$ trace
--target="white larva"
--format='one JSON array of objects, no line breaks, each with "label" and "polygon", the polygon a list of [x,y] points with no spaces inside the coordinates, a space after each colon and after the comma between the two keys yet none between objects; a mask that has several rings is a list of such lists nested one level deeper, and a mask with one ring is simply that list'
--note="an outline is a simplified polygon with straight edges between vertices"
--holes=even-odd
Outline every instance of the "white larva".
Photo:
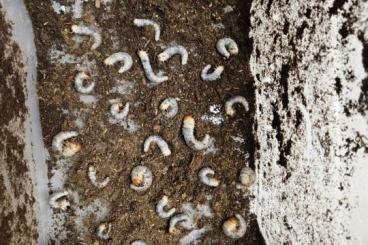
[{"label": "white larva", "polygon": [[96,233],[99,238],[103,240],[108,240],[110,238],[110,234],[112,226],[111,224],[103,223],[101,223],[97,228],[97,229]]},{"label": "white larva", "polygon": [[211,168],[207,167],[205,167],[200,170],[198,175],[201,182],[206,185],[212,187],[217,187],[220,183],[221,182],[213,177],[215,173]]},{"label": "white larva", "polygon": [[128,101],[123,108],[123,102],[116,102],[112,104],[110,108],[110,112],[113,118],[117,120],[122,120],[126,118],[127,118],[129,111],[129,107],[130,105]]},{"label": "white larva", "polygon": [[155,33],[155,41],[159,41],[160,39],[161,30],[160,25],[156,22],[152,20],[146,19],[134,19],[134,25],[139,26],[137,27],[153,26]]},{"label": "white larva", "polygon": [[137,166],[132,169],[131,174],[131,182],[130,187],[134,190],[138,192],[145,191],[152,185],[153,179],[153,175],[151,171],[148,167],[140,165]]},{"label": "white larva", "polygon": [[141,61],[145,74],[147,78],[151,83],[151,84],[156,85],[166,81],[169,79],[168,76],[163,75],[162,72],[160,72],[156,75],[153,71],[147,52],[140,50],[142,51],[138,51],[138,55]]},{"label": "white larva", "polygon": [[102,42],[102,38],[100,33],[99,33],[93,28],[82,25],[72,25],[72,27],[71,28],[74,33],[78,35],[83,35],[92,36],[94,39],[95,40],[93,45],[91,46],[91,50],[95,50],[96,49],[100,46]]},{"label": "white larva", "polygon": [[146,245],[146,242],[142,240],[136,240],[132,242],[131,245]]},{"label": "white larva", "polygon": [[123,73],[127,71],[131,68],[133,64],[133,60],[131,56],[127,53],[123,52],[118,52],[111,55],[107,58],[104,61],[105,65],[109,65],[109,66],[113,65],[117,62],[123,62],[123,66],[119,69],[118,73]]},{"label": "white larva", "polygon": [[227,58],[229,58],[231,54],[232,55],[237,55],[239,51],[238,45],[236,43],[233,39],[226,37],[228,38],[223,38],[219,40],[218,41],[216,45],[217,51],[222,55]]},{"label": "white larva", "polygon": [[222,228],[225,235],[233,239],[238,239],[244,236],[246,232],[247,228],[246,222],[242,216],[238,214],[236,214],[235,217],[232,217],[226,220],[223,224]]},{"label": "white larva", "polygon": [[179,110],[177,100],[174,98],[168,98],[161,102],[161,103],[159,107],[160,110],[164,112],[165,116],[168,118],[172,118],[176,116]]},{"label": "white larva", "polygon": [[191,221],[190,217],[186,214],[177,214],[172,217],[171,218],[169,222],[169,233],[175,233],[177,232],[176,225],[179,224],[186,229],[190,229],[192,228],[190,224],[188,224],[192,222]]},{"label": "white larva", "polygon": [[144,141],[144,145],[143,149],[145,153],[149,151],[150,147],[151,144],[154,143],[158,146],[164,156],[168,156],[171,155],[171,151],[168,145],[165,140],[163,140],[160,136],[154,135],[155,136],[150,136]]},{"label": "white larva", "polygon": [[185,116],[183,122],[182,133],[185,141],[188,146],[193,150],[197,150],[197,151],[206,149],[210,146],[211,142],[211,138],[207,133],[202,140],[203,141],[199,141],[195,138],[194,133],[195,122],[193,117],[191,116]]},{"label": "white larva", "polygon": [[167,208],[168,204],[168,198],[167,196],[163,196],[156,206],[156,211],[159,217],[166,219],[167,218],[171,217],[176,211],[176,209],[174,208],[169,209]]},{"label": "white larva", "polygon": [[76,75],[74,83],[75,84],[75,88],[79,93],[88,94],[92,92],[95,86],[95,82],[92,82],[88,85],[84,85],[84,81],[90,79],[90,76],[86,73],[82,71],[83,72],[80,72]]},{"label": "white larva", "polygon": [[91,182],[94,186],[98,188],[102,188],[106,186],[109,183],[110,179],[111,178],[107,177],[101,182],[98,182],[97,179],[96,174],[96,170],[94,166],[90,165],[88,169],[88,177]]},{"label": "white larva", "polygon": [[216,67],[214,71],[211,73],[209,73],[209,69],[210,70],[212,66],[210,65],[206,65],[203,69],[201,73],[201,77],[203,81],[213,81],[218,80],[221,76],[221,75],[224,70],[224,66],[220,66]]},{"label": "white larva", "polygon": [[235,96],[226,101],[225,106],[225,113],[231,117],[235,115],[236,113],[235,109],[233,108],[235,104],[240,104],[244,107],[246,111],[249,111],[249,105],[247,101],[244,97],[240,96]]},{"label": "white larva", "polygon": [[55,209],[60,209],[64,211],[70,206],[70,203],[67,198],[69,194],[68,191],[62,191],[60,192],[55,193],[50,197],[49,204],[50,206]]},{"label": "white larva", "polygon": [[240,184],[237,184],[237,188],[240,189],[246,189],[250,188],[255,182],[256,180],[256,176],[255,171],[248,167],[245,167],[241,169],[239,176],[239,180]]},{"label": "white larva", "polygon": [[160,61],[164,62],[168,60],[173,56],[176,55],[180,55],[181,57],[181,63],[182,65],[186,65],[188,61],[188,53],[185,47],[184,47],[180,45],[176,45],[168,48],[158,55],[159,62]]},{"label": "white larva", "polygon": [[70,157],[80,151],[81,147],[80,143],[74,142],[64,142],[67,140],[78,136],[78,132],[74,131],[65,131],[59,133],[53,138],[52,145],[53,150],[59,153],[63,156],[66,157]]}]

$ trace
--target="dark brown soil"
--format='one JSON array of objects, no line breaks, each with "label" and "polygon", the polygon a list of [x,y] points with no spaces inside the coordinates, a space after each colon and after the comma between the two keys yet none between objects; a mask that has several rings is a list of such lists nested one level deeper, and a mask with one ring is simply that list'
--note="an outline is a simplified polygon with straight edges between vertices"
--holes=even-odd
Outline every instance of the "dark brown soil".
[{"label": "dark brown soil", "polygon": [[[213,230],[204,236],[200,244],[263,244],[255,217],[249,213],[249,197],[235,188],[238,173],[244,165],[245,154],[249,155],[250,166],[253,166],[253,137],[252,132],[254,91],[248,63],[252,44],[248,37],[250,1],[234,0],[197,1],[129,0],[125,1],[111,1],[111,13],[103,6],[96,10],[92,0],[84,4],[85,11],[81,20],[73,20],[71,13],[58,15],[53,11],[49,1],[27,1],[35,31],[38,54],[39,90],[42,122],[45,144],[50,146],[53,136],[64,130],[77,129],[73,113],[66,114],[62,111],[81,112],[88,107],[90,111],[85,114],[85,127],[79,130],[83,148],[69,172],[66,188],[79,192],[81,205],[86,205],[97,198],[107,200],[111,208],[106,221],[113,225],[111,238],[106,244],[126,244],[136,239],[143,239],[149,244],[174,244],[188,232],[183,230],[175,235],[167,233],[167,221],[158,217],[154,211],[156,203],[164,194],[168,196],[172,206],[179,208],[184,202],[206,203],[208,194],[212,196],[210,203],[214,213],[214,218],[201,220],[199,227],[209,223]],[[59,49],[65,44],[69,53],[78,56],[86,54],[90,60],[96,60],[97,66],[91,73],[98,78],[95,93],[100,101],[89,107],[82,103],[73,85],[77,64],[56,64],[51,62],[49,52],[56,45]],[[133,26],[133,18],[147,18],[157,20],[162,26],[161,43],[166,45],[175,42],[184,46],[190,51],[188,65],[181,66],[178,57],[158,65],[156,57],[163,49],[153,39],[153,33],[148,29],[143,30]],[[246,114],[241,107],[234,119],[226,118],[221,127],[201,120],[201,116],[208,112],[209,105],[222,104],[233,95],[244,95],[251,104],[251,111]],[[191,114],[197,120],[196,131],[200,139],[206,132],[216,139],[215,145],[218,150],[215,154],[204,154],[191,151],[185,144],[180,132],[183,116]],[[119,98],[132,103],[130,117],[142,127],[136,133],[130,134],[120,126],[111,124],[108,119],[109,99]],[[73,39],[70,26],[81,22],[99,27],[102,31],[103,43],[96,51],[89,51],[91,42],[85,41],[80,48]],[[155,70],[161,69],[167,72],[171,80],[153,88],[148,86],[136,52],[143,49],[148,52]],[[129,188],[129,177],[131,169],[138,164],[144,164],[154,172],[154,183],[146,193],[138,194]],[[241,213],[248,221],[249,227],[245,236],[237,241],[226,238],[221,229],[222,221],[235,213]],[[89,230],[88,234],[81,235],[74,226],[73,215],[71,210],[68,222],[69,237],[63,244],[76,244],[79,240],[88,244],[105,244],[94,236],[94,232],[98,224],[92,218],[86,219],[84,224]],[[134,66],[130,71],[121,75],[117,73],[117,68],[105,67],[103,61],[108,55],[120,51],[128,52],[133,56]],[[172,155],[165,158],[155,149],[144,155],[142,149],[143,139],[153,134],[158,134],[168,141],[173,151]],[[240,54],[225,61],[215,50],[216,40],[228,35],[236,40],[240,47]],[[180,112],[174,119],[169,120],[161,116],[158,111],[159,102],[168,97],[179,97]],[[215,189],[207,187],[199,182],[197,172],[204,166],[212,167],[223,184]],[[111,176],[111,182],[102,190],[97,190],[90,184],[86,175],[88,166],[91,162],[97,166],[99,176]],[[198,75],[206,64],[225,65],[225,72],[220,80],[213,82],[203,82]],[[122,79],[135,83],[132,93],[123,96],[109,91]],[[240,136],[246,140],[244,144],[234,142],[231,136]],[[223,8],[227,5],[235,7],[232,13],[224,13]],[[113,47],[112,35],[116,35],[119,42],[118,47]],[[217,28],[212,25],[223,23],[225,28]],[[53,155],[50,162],[50,170],[55,163]],[[221,115],[225,115],[222,107]]]}]

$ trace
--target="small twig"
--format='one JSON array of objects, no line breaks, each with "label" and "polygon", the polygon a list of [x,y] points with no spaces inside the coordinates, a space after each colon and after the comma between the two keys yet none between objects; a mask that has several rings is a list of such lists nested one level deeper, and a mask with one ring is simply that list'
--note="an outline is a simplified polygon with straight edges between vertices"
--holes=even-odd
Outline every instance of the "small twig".
[{"label": "small twig", "polygon": [[101,0],[95,0],[95,6],[96,8],[100,8],[101,6]]}]

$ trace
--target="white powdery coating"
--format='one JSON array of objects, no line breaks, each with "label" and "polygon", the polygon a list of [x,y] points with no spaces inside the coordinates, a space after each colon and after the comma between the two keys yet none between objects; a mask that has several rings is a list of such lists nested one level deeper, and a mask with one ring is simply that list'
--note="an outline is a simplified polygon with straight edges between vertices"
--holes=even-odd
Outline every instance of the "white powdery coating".
[{"label": "white powdery coating", "polygon": [[224,66],[220,66],[216,67],[214,71],[211,73],[209,73],[209,69],[210,70],[212,66],[210,65],[206,65],[203,69],[201,73],[201,77],[203,81],[214,81],[220,79],[221,75],[224,70]]},{"label": "white powdery coating", "polygon": [[88,171],[88,177],[91,182],[94,186],[98,188],[102,188],[106,186],[109,183],[110,179],[111,178],[107,177],[101,182],[98,182],[97,179],[96,175],[96,171],[95,167],[91,166],[89,166]]},{"label": "white powdery coating", "polygon": [[85,73],[86,72],[82,72],[84,71],[80,72],[76,75],[74,83],[75,84],[75,88],[77,91],[78,92],[84,94],[88,94],[92,92],[95,86],[95,82],[91,82],[90,84],[86,86],[84,85],[84,81],[90,79],[90,76]]},{"label": "white powdery coating", "polygon": [[216,47],[218,52],[225,57],[229,59],[230,55],[237,55],[239,51],[238,46],[234,40],[230,38],[223,38],[217,41]]},{"label": "white powdery coating", "polygon": [[[57,209],[66,210],[66,208],[70,206],[70,202],[69,201],[64,199],[64,197],[66,197],[69,195],[68,191],[63,191],[55,193],[54,194],[50,196],[50,198],[49,203],[52,208]],[[58,200],[62,198],[63,198],[62,200]]]},{"label": "white powdery coating", "polygon": [[70,156],[74,155],[73,152],[65,151],[64,148],[64,141],[65,141],[71,138],[76,137],[78,136],[78,132],[74,131],[65,131],[59,133],[53,138],[52,145],[53,150],[67,157]]},{"label": "white powdery coating", "polygon": [[193,230],[189,233],[183,237],[179,240],[179,244],[182,245],[198,244],[199,240],[203,237],[204,234],[211,230],[211,228],[206,226],[200,229],[195,229]]},{"label": "white powdery coating", "polygon": [[134,19],[134,25],[139,26],[137,27],[153,26],[153,27],[155,31],[155,41],[159,41],[160,40],[160,36],[161,32],[160,25],[156,22],[152,20],[146,19]]},{"label": "white powdery coating", "polygon": [[110,108],[110,112],[113,118],[117,120],[122,120],[127,118],[129,112],[129,108],[130,106],[129,102],[126,103],[123,109],[121,109],[122,105],[122,103],[120,102],[116,102],[112,104]]},{"label": "white powdery coating", "polygon": [[160,136],[154,135],[155,136],[150,136],[144,141],[144,145],[143,149],[145,153],[149,151],[150,147],[151,144],[153,143],[157,145],[161,151],[164,156],[168,156],[171,155],[171,151],[168,145],[165,140],[163,140]]},{"label": "white powdery coating", "polygon": [[134,190],[139,192],[144,191],[145,191],[152,185],[153,179],[153,175],[151,171],[148,167],[140,165],[137,166],[132,169],[131,174],[131,178],[132,184],[131,182],[130,187]]},{"label": "white powdery coating", "polygon": [[100,33],[96,30],[93,28],[82,25],[72,25],[72,27],[71,28],[74,33],[78,35],[84,35],[93,37],[95,41],[94,40],[94,44],[91,46],[91,50],[95,50],[96,49],[100,46],[102,42],[102,38]]},{"label": "white powdery coating", "polygon": [[225,221],[222,226],[224,234],[229,237],[233,239],[238,239],[244,236],[246,232],[247,228],[247,225],[244,219],[241,215],[237,214],[233,217]]},{"label": "white powdery coating", "polygon": [[211,144],[211,138],[207,133],[202,140],[203,141],[199,141],[195,138],[194,133],[195,122],[192,116],[186,116],[183,121],[182,132],[185,141],[188,146],[193,150],[194,150],[198,151],[207,149]]},{"label": "white powdery coating", "polygon": [[135,241],[134,241],[130,244],[133,245],[146,245],[146,242],[142,240],[137,240]]},{"label": "white powdery coating", "polygon": [[233,108],[235,104],[240,104],[244,107],[245,111],[249,111],[249,105],[247,101],[244,97],[240,96],[235,96],[226,101],[225,106],[225,113],[230,116],[234,116],[236,112],[234,108]]},{"label": "white powdery coating", "polygon": [[200,170],[198,175],[201,182],[206,185],[212,187],[217,187],[220,183],[221,182],[213,177],[215,173],[211,168],[207,167],[205,167]]},{"label": "white powdery coating", "polygon": [[[168,198],[167,196],[163,196],[156,206],[156,211],[159,217],[166,219],[167,218],[171,217],[176,211],[176,209],[175,208],[167,209],[168,205]],[[168,210],[165,210],[166,209]]]},{"label": "white powdery coating", "polygon": [[107,225],[106,223],[103,223],[99,225],[97,229],[96,233],[99,238],[103,240],[108,240],[110,236],[111,228],[112,230],[112,225],[110,224]]},{"label": "white powdery coating", "polygon": [[163,101],[162,102],[159,107],[160,110],[165,112],[165,116],[168,118],[172,118],[176,116],[178,112],[179,108],[178,109],[178,104],[177,99],[173,98],[168,98]]},{"label": "white powdery coating", "polygon": [[147,78],[151,83],[152,84],[156,85],[166,81],[169,79],[168,77],[161,74],[156,75],[153,71],[153,70],[150,63],[149,57],[147,53],[147,52],[140,50],[142,51],[138,51],[138,55],[141,61],[145,74]]},{"label": "white powdery coating", "polygon": [[123,66],[119,69],[118,73],[123,73],[127,71],[131,68],[133,64],[133,60],[131,56],[127,53],[123,52],[118,52],[109,56],[109,57],[104,60],[105,65],[109,65],[109,66],[113,65],[117,62],[123,61]]},{"label": "white powdery coating", "polygon": [[159,62],[160,61],[166,61],[175,55],[180,55],[181,57],[181,63],[182,65],[186,65],[188,61],[188,53],[185,47],[184,47],[180,45],[176,45],[168,48],[164,51],[158,55]]}]

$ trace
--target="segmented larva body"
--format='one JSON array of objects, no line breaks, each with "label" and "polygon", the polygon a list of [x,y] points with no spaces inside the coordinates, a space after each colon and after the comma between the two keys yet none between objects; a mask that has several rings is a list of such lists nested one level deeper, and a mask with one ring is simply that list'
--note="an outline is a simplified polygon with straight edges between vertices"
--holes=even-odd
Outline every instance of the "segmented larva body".
[{"label": "segmented larva body", "polygon": [[218,41],[216,45],[217,51],[222,55],[227,58],[229,58],[231,54],[232,55],[236,55],[239,53],[239,49],[237,44],[236,43],[233,39],[226,37],[228,38],[223,38],[219,40]]},{"label": "segmented larva body", "polygon": [[50,197],[49,204],[50,206],[55,209],[60,209],[64,211],[70,206],[70,203],[67,198],[69,194],[68,191],[62,191],[60,192],[55,193]]},{"label": "segmented larva body", "polygon": [[130,244],[133,245],[147,245],[145,244],[147,243],[142,240],[138,240],[134,241]]},{"label": "segmented larva body", "polygon": [[178,112],[179,109],[177,100],[174,98],[168,98],[161,102],[161,103],[159,107],[160,110],[164,112],[166,117],[168,118],[172,118],[176,116]]},{"label": "segmented larva body", "polygon": [[146,19],[134,19],[134,25],[135,25],[139,27],[152,26],[154,28],[155,34],[155,41],[159,41],[160,39],[161,30],[160,25],[156,22],[152,20]]},{"label": "segmented larva body", "polygon": [[191,116],[185,116],[183,122],[182,133],[185,141],[188,146],[193,150],[197,150],[197,151],[206,149],[210,146],[211,140],[211,138],[207,133],[202,140],[203,141],[199,141],[195,138],[194,133],[195,122],[193,117]]},{"label": "segmented larva body", "polygon": [[79,143],[75,142],[66,142],[68,139],[73,138],[78,136],[78,132],[74,131],[64,131],[66,132],[61,132],[54,136],[52,143],[52,146],[53,150],[59,153],[63,156],[66,157],[70,157],[72,156],[81,150],[81,146]]},{"label": "segmented larva body", "polygon": [[159,217],[166,219],[167,218],[171,217],[176,211],[176,209],[174,208],[168,209],[168,198],[167,196],[163,196],[156,206],[156,211]]},{"label": "segmented larva body", "polygon": [[99,238],[103,240],[108,240],[110,238],[111,228],[112,230],[112,225],[110,224],[105,223],[101,223],[97,228],[97,229],[96,233]]},{"label": "segmented larva body", "polygon": [[150,147],[151,144],[153,143],[157,144],[157,145],[161,151],[164,156],[168,156],[171,155],[171,151],[168,145],[165,140],[164,140],[159,136],[155,135],[153,136],[149,136],[144,142],[144,151],[145,153],[149,151]]},{"label": "segmented larva body", "polygon": [[225,111],[227,115],[231,116],[231,117],[235,115],[236,113],[235,109],[233,108],[235,104],[240,104],[244,107],[246,111],[249,111],[249,105],[247,101],[244,97],[240,96],[235,96],[231,98],[225,103]]},{"label": "segmented larva body", "polygon": [[191,227],[191,225],[189,223],[191,222],[190,217],[186,214],[177,214],[173,216],[172,216],[169,222],[169,233],[175,233],[177,232],[176,225],[179,224],[186,229],[190,229]]},{"label": "segmented larva body", "polygon": [[118,52],[111,55],[107,58],[104,61],[105,65],[109,65],[109,66],[113,65],[117,62],[123,62],[123,66],[119,69],[118,73],[123,73],[127,71],[131,68],[133,64],[133,60],[131,56],[127,53],[123,52]]},{"label": "segmented larva body", "polygon": [[243,167],[240,172],[239,177],[240,184],[237,185],[238,188],[246,188],[246,189],[250,187],[254,184],[256,180],[256,176],[255,171],[248,167]]},{"label": "segmented larva body", "polygon": [[83,71],[81,72],[80,72],[76,75],[74,83],[75,84],[75,88],[79,93],[88,94],[92,92],[95,86],[95,82],[91,82],[90,84],[86,85],[84,85],[84,81],[90,79],[90,76],[86,73]]},{"label": "segmented larva body", "polygon": [[95,50],[96,49],[100,46],[102,42],[102,38],[100,34],[93,28],[82,25],[72,25],[71,30],[72,28],[73,33],[77,34],[78,35],[83,35],[92,36],[94,39],[95,40],[93,45],[91,46],[91,50]]},{"label": "segmented larva body", "polygon": [[153,179],[153,175],[151,171],[148,167],[140,165],[137,166],[132,169],[131,174],[131,182],[130,187],[134,190],[139,192],[144,191],[145,191],[152,185]]},{"label": "segmented larva body", "polygon": [[110,112],[114,119],[115,118],[117,120],[121,120],[126,118],[128,116],[129,110],[129,108],[130,106],[128,101],[123,108],[123,102],[116,102],[112,104],[110,108]]},{"label": "segmented larva body", "polygon": [[94,186],[98,188],[102,188],[106,186],[109,183],[110,179],[111,178],[107,177],[101,182],[98,182],[97,179],[96,174],[96,170],[94,166],[90,165],[88,169],[88,177],[91,182]]},{"label": "segmented larva body", "polygon": [[184,47],[180,45],[176,45],[168,48],[158,55],[159,62],[160,61],[165,62],[175,55],[180,55],[181,57],[181,63],[182,65],[186,65],[188,61],[188,53],[185,47]]},{"label": "segmented larva body", "polygon": [[220,79],[221,75],[224,70],[224,66],[220,66],[216,67],[212,73],[209,73],[210,70],[212,66],[210,65],[206,65],[203,69],[201,73],[201,77],[203,81],[214,81]]},{"label": "segmented larva body", "polygon": [[153,71],[147,52],[143,51],[138,51],[138,55],[141,61],[145,74],[147,78],[151,83],[151,84],[156,85],[166,81],[169,79],[168,76],[161,74],[160,73],[156,75]]},{"label": "segmented larva body", "polygon": [[206,185],[212,187],[217,187],[220,183],[221,182],[213,177],[215,173],[211,168],[207,167],[205,167],[200,170],[198,175],[201,182]]},{"label": "segmented larva body", "polygon": [[236,216],[230,218],[224,222],[222,227],[225,235],[233,239],[238,239],[244,236],[246,232],[247,228],[246,222],[242,216],[238,214],[234,215]]}]

